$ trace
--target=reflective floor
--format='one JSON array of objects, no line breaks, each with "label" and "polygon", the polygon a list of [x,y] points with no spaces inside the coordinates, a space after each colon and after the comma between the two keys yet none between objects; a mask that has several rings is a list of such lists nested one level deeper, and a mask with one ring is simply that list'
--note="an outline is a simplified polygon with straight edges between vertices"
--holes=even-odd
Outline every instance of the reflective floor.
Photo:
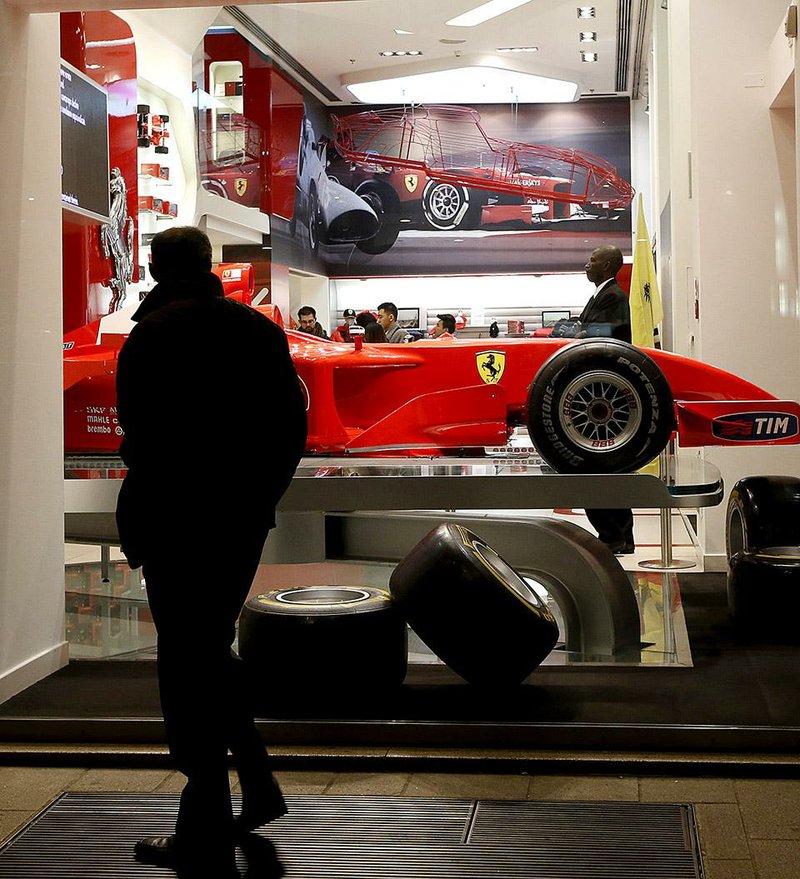
[{"label": "reflective floor", "polygon": [[[112,548],[107,580],[103,578],[99,546],[65,545],[67,638],[72,659],[154,659],[156,639],[140,571],[131,571],[117,548]],[[544,665],[635,665],[661,667],[691,666],[692,661],[676,575],[641,569],[638,562],[660,556],[659,514],[654,511],[636,512],[635,525],[637,552],[618,559],[628,573],[640,612],[642,644],[638,655],[615,656],[588,656],[566,651],[561,643],[545,661]],[[262,565],[255,579],[252,594],[281,586],[342,584],[387,587],[393,565],[341,562],[305,565]],[[672,515],[674,555],[694,562],[698,571],[701,557],[685,517],[676,511]],[[438,658],[410,631],[409,658],[411,663],[438,664]],[[550,511],[529,511],[531,516],[551,516],[586,525],[582,510]],[[529,580],[556,617],[563,638],[564,620],[556,603],[541,585]],[[520,518],[520,511],[514,511],[515,518]]]}]

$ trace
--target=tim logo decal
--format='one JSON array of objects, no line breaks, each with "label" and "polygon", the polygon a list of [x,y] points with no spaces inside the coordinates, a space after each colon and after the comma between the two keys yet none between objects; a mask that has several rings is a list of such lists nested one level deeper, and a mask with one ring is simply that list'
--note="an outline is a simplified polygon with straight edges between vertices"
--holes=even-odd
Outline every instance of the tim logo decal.
[{"label": "tim logo decal", "polygon": [[789,438],[798,435],[798,418],[794,414],[771,412],[747,412],[721,416],[712,421],[712,433],[715,437],[734,442],[766,442]]},{"label": "tim logo decal", "polygon": [[488,384],[495,384],[499,382],[504,372],[505,368],[506,356],[504,352],[496,351],[486,351],[476,354],[476,364],[478,372],[482,380]]}]

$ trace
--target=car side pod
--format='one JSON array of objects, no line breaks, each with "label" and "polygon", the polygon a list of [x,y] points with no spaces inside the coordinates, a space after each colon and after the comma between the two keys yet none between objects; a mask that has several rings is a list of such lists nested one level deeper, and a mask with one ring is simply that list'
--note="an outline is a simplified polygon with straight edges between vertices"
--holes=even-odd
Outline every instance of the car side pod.
[{"label": "car side pod", "polygon": [[789,476],[751,476],[739,480],[732,489],[726,514],[726,547],[729,568],[727,582],[728,604],[731,616],[741,635],[753,637],[767,637],[793,641],[800,638],[800,627],[797,622],[800,615],[800,478]]},{"label": "car side pod", "polygon": [[546,658],[558,640],[558,626],[548,608],[514,569],[474,533],[459,525],[444,522],[428,533],[402,560],[391,575],[390,590],[401,612],[419,637],[454,671],[470,683],[495,687],[520,684]]},{"label": "car side pod", "polygon": [[269,680],[269,690],[289,695],[306,691],[363,694],[370,688],[378,692],[401,685],[407,670],[407,627],[388,592],[367,586],[315,585],[279,588],[257,595],[245,604],[239,621],[239,653],[253,678],[262,677]]}]

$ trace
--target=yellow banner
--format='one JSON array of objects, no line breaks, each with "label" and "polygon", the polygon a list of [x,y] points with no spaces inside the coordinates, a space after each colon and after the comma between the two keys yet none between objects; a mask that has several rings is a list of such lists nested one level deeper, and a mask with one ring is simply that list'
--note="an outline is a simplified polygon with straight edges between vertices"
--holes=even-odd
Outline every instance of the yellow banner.
[{"label": "yellow banner", "polygon": [[650,239],[645,220],[641,194],[639,198],[637,228],[630,291],[630,303],[632,344],[642,347],[654,347],[654,331],[663,319],[663,310],[652,253]]}]

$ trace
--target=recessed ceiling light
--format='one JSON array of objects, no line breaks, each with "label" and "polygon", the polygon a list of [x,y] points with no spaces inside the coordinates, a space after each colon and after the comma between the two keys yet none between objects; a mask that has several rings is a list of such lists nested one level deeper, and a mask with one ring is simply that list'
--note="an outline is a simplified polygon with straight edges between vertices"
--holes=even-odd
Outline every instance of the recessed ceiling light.
[{"label": "recessed ceiling light", "polygon": [[599,59],[597,53],[593,52],[581,52],[581,58],[583,62],[595,62]]},{"label": "recessed ceiling light", "polygon": [[596,42],[597,38],[597,32],[580,32],[580,42],[586,43],[589,42]]},{"label": "recessed ceiling light", "polygon": [[413,32],[396,28],[395,30],[394,28],[394,33],[398,35],[412,35],[415,33]]},{"label": "recessed ceiling light", "polygon": [[462,44],[466,43],[466,39],[451,39],[443,38],[438,41],[442,44],[453,45]]},{"label": "recessed ceiling light", "polygon": [[394,57],[417,56],[421,56],[423,53],[419,50],[386,50],[378,52],[381,57]]},{"label": "recessed ceiling light", "polygon": [[531,1],[529,0],[491,0],[445,22],[447,25],[460,27],[473,27],[510,11]]},{"label": "recessed ceiling light", "polygon": [[511,103],[571,102],[577,100],[579,88],[576,82],[533,75],[497,67],[472,66],[378,80],[346,83],[348,90],[362,103]]},{"label": "recessed ceiling light", "polygon": [[582,19],[592,18],[596,17],[596,11],[595,7],[589,6],[583,6],[577,8],[577,18]]},{"label": "recessed ceiling light", "polygon": [[538,47],[532,46],[526,47],[504,47],[495,49],[497,52],[506,53],[529,53],[538,52]]}]

